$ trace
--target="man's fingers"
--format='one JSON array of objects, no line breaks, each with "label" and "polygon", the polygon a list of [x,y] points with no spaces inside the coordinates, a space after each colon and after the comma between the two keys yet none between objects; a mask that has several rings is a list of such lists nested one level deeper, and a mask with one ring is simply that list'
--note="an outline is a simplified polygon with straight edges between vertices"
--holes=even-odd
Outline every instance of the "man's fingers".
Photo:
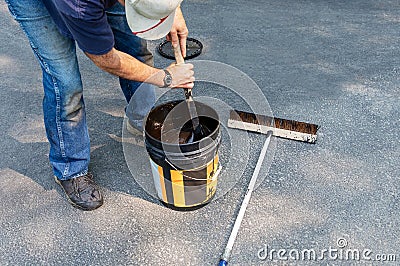
[{"label": "man's fingers", "polygon": [[170,39],[172,46],[173,47],[177,47],[175,46],[179,45],[179,39],[176,31],[171,31],[170,34]]},{"label": "man's fingers", "polygon": [[187,39],[186,36],[181,36],[180,41],[180,46],[182,54],[182,55],[185,59],[186,55],[186,43]]},{"label": "man's fingers", "polygon": [[194,83],[192,82],[188,82],[190,83],[181,84],[177,86],[173,87],[173,89],[183,88],[186,89],[192,89],[194,87]]}]

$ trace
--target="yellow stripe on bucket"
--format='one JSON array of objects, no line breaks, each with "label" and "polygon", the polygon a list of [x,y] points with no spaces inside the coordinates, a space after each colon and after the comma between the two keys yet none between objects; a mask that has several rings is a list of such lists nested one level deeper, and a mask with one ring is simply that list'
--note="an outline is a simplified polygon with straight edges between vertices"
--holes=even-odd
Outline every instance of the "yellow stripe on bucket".
[{"label": "yellow stripe on bucket", "polygon": [[162,194],[162,200],[165,202],[167,202],[167,198],[165,184],[164,182],[163,169],[161,166],[158,166],[158,171],[159,175],[160,183]]},{"label": "yellow stripe on bucket", "polygon": [[214,170],[214,163],[213,163],[215,159],[214,157],[214,160],[210,162],[207,166],[207,186],[210,182],[211,184],[211,180]]},{"label": "yellow stripe on bucket", "polygon": [[204,201],[208,201],[211,197],[212,198],[215,193],[217,184],[217,180],[214,176],[218,168],[218,154],[216,154],[213,160],[207,166],[207,189],[206,200]]},{"label": "yellow stripe on bucket", "polygon": [[171,176],[172,188],[173,191],[174,205],[179,207],[180,206],[184,207],[185,205],[185,196],[184,192],[183,175],[182,171],[171,170],[170,172]]}]

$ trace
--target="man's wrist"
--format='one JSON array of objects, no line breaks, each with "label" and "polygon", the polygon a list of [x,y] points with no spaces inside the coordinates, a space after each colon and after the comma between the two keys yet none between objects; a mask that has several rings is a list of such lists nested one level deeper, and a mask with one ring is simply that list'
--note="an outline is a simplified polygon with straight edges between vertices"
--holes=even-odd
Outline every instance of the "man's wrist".
[{"label": "man's wrist", "polygon": [[146,82],[149,83],[150,83],[158,87],[163,87],[164,85],[164,81],[165,73],[163,69],[157,69]]}]

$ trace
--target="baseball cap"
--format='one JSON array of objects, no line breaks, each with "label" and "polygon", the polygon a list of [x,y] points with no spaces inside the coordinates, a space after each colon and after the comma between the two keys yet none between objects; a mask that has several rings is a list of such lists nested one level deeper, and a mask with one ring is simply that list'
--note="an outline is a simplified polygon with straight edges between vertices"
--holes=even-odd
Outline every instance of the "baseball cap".
[{"label": "baseball cap", "polygon": [[149,40],[154,40],[162,38],[170,32],[174,20],[176,9],[183,0],[125,0],[125,10],[128,24],[133,33],[138,37]]}]

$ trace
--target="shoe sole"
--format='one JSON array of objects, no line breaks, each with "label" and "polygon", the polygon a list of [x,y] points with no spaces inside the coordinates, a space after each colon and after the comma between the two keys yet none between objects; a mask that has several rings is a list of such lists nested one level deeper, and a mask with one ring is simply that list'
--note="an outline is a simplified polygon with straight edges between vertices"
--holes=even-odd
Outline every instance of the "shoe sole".
[{"label": "shoe sole", "polygon": [[[144,132],[139,130],[131,125],[129,121],[127,121],[126,124],[126,129],[131,136],[132,134],[132,138],[126,138],[127,142],[137,146],[144,147]],[[121,142],[123,142],[122,140]]]},{"label": "shoe sole", "polygon": [[94,210],[102,206],[103,205],[99,205],[98,207],[91,209],[93,208],[86,208],[79,205],[72,201],[68,196],[66,192],[59,179],[55,176],[54,177],[55,181],[59,186],[60,184],[61,189],[63,190],[64,194],[66,197],[69,203],[74,207],[81,210],[85,211],[89,211]]},{"label": "shoe sole", "polygon": [[141,131],[138,129],[132,126],[128,120],[126,123],[126,128],[129,133],[134,136],[141,137],[143,137],[143,131]]}]

